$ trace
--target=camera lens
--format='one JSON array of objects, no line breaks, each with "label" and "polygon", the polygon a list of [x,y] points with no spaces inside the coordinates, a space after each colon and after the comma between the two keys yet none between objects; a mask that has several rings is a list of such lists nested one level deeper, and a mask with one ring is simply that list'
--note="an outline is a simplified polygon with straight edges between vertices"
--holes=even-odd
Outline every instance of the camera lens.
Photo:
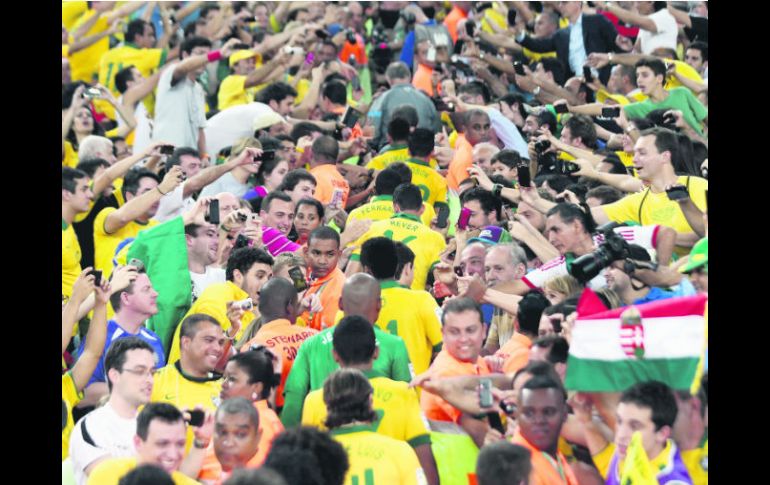
[{"label": "camera lens", "polygon": [[612,260],[607,252],[603,247],[599,247],[595,252],[584,255],[574,260],[569,270],[570,274],[581,282],[586,283],[598,275],[603,269],[611,264]]}]

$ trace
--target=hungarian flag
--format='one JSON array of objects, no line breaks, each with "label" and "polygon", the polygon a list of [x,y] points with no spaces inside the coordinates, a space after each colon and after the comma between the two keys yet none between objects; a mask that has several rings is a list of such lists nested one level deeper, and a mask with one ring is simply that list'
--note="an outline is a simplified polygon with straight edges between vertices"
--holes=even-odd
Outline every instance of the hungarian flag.
[{"label": "hungarian flag", "polygon": [[128,248],[127,259],[137,258],[144,263],[147,275],[158,294],[157,300],[158,312],[147,321],[147,328],[155,332],[162,340],[167,357],[172,338],[177,325],[189,310],[192,302],[192,287],[188,265],[186,241],[184,231],[184,224],[181,217],[177,217],[141,232]]},{"label": "hungarian flag", "polygon": [[704,316],[707,296],[702,294],[693,296],[661,300],[641,305],[602,311],[603,306],[597,296],[589,289],[585,289],[577,308],[578,316],[572,334],[565,385],[569,389],[590,392],[621,392],[638,382],[653,380],[658,380],[677,390],[697,391],[702,371],[702,362],[706,347],[706,324]]}]

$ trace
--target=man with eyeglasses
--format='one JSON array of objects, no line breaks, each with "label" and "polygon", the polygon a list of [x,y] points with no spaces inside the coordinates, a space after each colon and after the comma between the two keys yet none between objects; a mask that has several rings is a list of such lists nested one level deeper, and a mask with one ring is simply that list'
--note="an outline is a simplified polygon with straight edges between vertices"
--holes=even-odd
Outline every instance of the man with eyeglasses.
[{"label": "man with eyeglasses", "polygon": [[104,361],[104,371],[107,377],[109,396],[107,403],[86,415],[73,428],[70,440],[70,453],[76,481],[80,485],[85,484],[90,473],[96,465],[109,458],[131,456],[135,454],[133,437],[136,433],[136,419],[139,407],[149,403],[153,387],[153,373],[157,366],[156,352],[148,342],[137,336],[116,339],[109,348]]},{"label": "man with eyeglasses", "polygon": [[[108,321],[106,344],[99,362],[84,392],[85,396],[79,407],[91,406],[96,404],[102,397],[108,394],[108,385],[106,361],[106,353],[111,344],[120,339],[131,337],[137,337],[149,344],[155,355],[155,366],[159,368],[165,365],[166,359],[161,339],[157,334],[144,326],[145,322],[158,312],[157,301],[158,294],[144,270],[140,270],[136,277],[126,288],[111,295],[110,302],[115,313],[112,319]],[[83,343],[77,354],[83,351]]]}]

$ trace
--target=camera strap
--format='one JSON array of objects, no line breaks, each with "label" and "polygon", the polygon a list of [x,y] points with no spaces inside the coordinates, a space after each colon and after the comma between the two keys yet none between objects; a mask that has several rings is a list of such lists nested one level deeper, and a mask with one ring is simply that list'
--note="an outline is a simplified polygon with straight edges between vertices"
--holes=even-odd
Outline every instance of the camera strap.
[{"label": "camera strap", "polygon": [[[642,199],[638,208],[638,220],[640,225],[645,225],[642,221],[642,211],[643,205],[651,190],[651,187],[648,187]],[[691,175],[686,177],[686,188],[689,195],[689,188]]]}]

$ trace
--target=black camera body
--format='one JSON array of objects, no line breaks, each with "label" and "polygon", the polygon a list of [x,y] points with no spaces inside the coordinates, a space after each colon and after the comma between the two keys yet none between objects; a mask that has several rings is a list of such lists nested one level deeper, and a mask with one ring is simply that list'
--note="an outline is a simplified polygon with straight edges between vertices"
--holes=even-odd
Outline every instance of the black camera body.
[{"label": "black camera body", "polygon": [[355,44],[357,43],[357,39],[355,31],[349,30],[346,33],[346,38],[347,42],[351,44]]},{"label": "black camera body", "polygon": [[604,241],[594,252],[582,256],[574,260],[569,270],[570,274],[584,284],[592,279],[615,261],[626,259],[631,256],[631,249],[627,241],[613,230],[621,225],[615,222],[611,222],[597,228],[597,232],[603,233]]},{"label": "black camera body", "polygon": [[550,141],[546,140],[540,140],[542,141],[537,141],[534,146],[536,152],[539,154],[543,153],[551,147],[551,145]]}]

